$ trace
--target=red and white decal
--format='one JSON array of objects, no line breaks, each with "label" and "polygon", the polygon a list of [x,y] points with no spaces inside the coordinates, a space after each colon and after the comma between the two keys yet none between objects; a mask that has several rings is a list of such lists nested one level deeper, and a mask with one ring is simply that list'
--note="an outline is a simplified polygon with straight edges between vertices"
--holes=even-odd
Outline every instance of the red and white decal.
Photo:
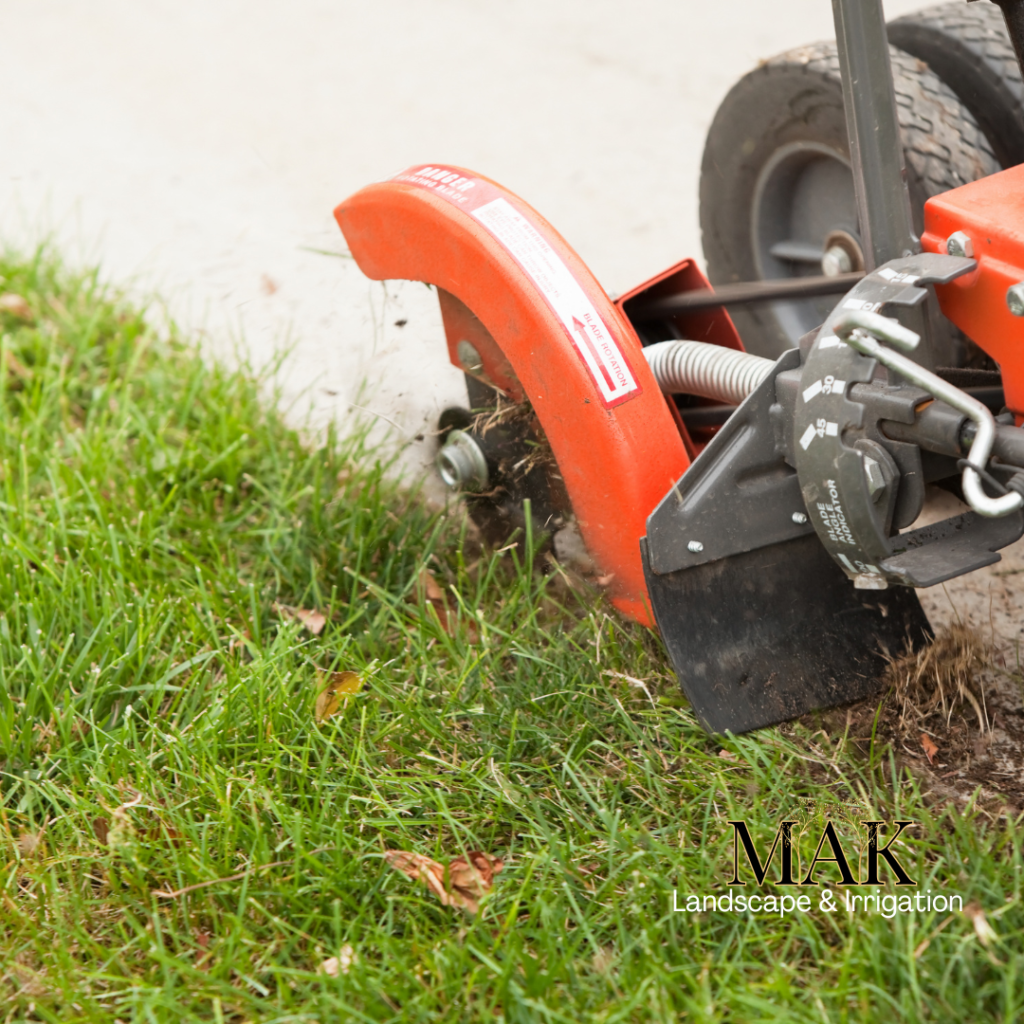
[{"label": "red and white decal", "polygon": [[617,342],[581,285],[555,250],[525,214],[508,201],[503,192],[489,182],[465,176],[449,168],[428,166],[403,172],[391,179],[429,189],[473,216],[507,251],[532,281],[560,322],[590,374],[606,407],[617,405],[641,394],[641,388]]}]

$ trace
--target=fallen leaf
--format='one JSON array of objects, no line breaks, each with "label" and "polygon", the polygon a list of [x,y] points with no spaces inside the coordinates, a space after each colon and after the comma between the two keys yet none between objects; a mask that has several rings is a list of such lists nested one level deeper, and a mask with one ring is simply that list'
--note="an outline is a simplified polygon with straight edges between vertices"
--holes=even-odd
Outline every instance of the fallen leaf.
[{"label": "fallen leaf", "polygon": [[502,870],[504,866],[503,860],[479,851],[469,851],[466,858],[457,858],[449,864],[448,875],[451,897],[459,894],[464,902],[462,904],[469,913],[474,914],[478,911],[478,901],[492,889],[494,875]]},{"label": "fallen leaf", "polygon": [[418,578],[418,589],[422,598],[434,607],[440,624],[446,633],[451,634],[448,604],[445,593],[441,588],[431,572],[423,567]]},{"label": "fallen leaf", "polygon": [[315,635],[319,635],[325,627],[327,619],[322,613],[316,610],[297,608],[275,602],[272,609],[283,617],[289,618],[299,622],[305,628]]},{"label": "fallen leaf", "polygon": [[404,873],[412,880],[423,880],[444,906],[457,906],[474,916],[478,911],[480,899],[492,889],[494,875],[504,868],[504,861],[481,851],[469,851],[466,858],[460,857],[452,861],[447,868],[426,856],[407,851],[394,851],[388,850],[384,855],[391,867]]},{"label": "fallen leaf", "polygon": [[412,879],[424,881],[446,907],[450,903],[448,895],[443,884],[444,868],[441,864],[423,855],[405,851],[385,851],[384,855],[391,867],[404,873]]},{"label": "fallen leaf", "polygon": [[0,296],[0,312],[4,312],[23,319],[31,319],[31,309],[27,301],[20,295],[13,293],[5,293]]},{"label": "fallen leaf", "polygon": [[293,616],[307,629],[315,635],[319,635],[323,630],[326,624],[326,618],[323,614],[316,610],[296,609]]},{"label": "fallen leaf", "polygon": [[935,764],[935,758],[939,751],[938,747],[926,733],[921,733],[921,744],[930,764]]},{"label": "fallen leaf", "polygon": [[329,674],[327,685],[321,691],[317,698],[315,710],[315,717],[318,722],[322,722],[344,709],[349,697],[353,696],[362,690],[363,680],[357,673],[350,671],[343,671]]},{"label": "fallen leaf", "polygon": [[983,946],[987,947],[999,937],[988,922],[983,910],[978,903],[972,902],[965,907],[963,912],[972,922],[976,935]]},{"label": "fallen leaf", "polygon": [[346,943],[341,949],[338,956],[329,958],[320,964],[319,970],[331,977],[348,974],[351,967],[357,960],[352,946]]},{"label": "fallen leaf", "polygon": [[46,848],[43,836],[46,829],[41,829],[37,832],[22,832],[18,837],[15,844],[21,856],[28,859],[45,857]]},{"label": "fallen leaf", "polygon": [[730,760],[734,760],[734,761],[738,759],[738,755],[734,753],[724,749],[720,749],[718,753],[718,757],[724,759]]},{"label": "fallen leaf", "polygon": [[98,817],[93,820],[93,831],[98,841],[103,845],[107,845],[110,828],[110,820],[104,817]]},{"label": "fallen leaf", "polygon": [[[434,575],[425,567],[420,573],[417,582],[417,593],[419,597],[434,608],[441,626],[445,633],[452,637],[457,619],[456,609],[452,605],[451,597],[437,582]],[[464,624],[466,638],[469,643],[476,643],[479,637],[475,622],[470,620]]]}]

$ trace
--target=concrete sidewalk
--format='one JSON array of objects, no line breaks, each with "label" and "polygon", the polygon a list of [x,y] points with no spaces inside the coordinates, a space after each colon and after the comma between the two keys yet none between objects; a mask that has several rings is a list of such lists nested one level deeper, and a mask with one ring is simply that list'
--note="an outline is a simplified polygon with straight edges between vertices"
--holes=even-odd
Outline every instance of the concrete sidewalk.
[{"label": "concrete sidewalk", "polygon": [[[262,365],[286,342],[294,346],[284,374],[285,399],[300,422],[313,402],[315,426],[335,417],[344,428],[353,401],[397,422],[405,440],[431,428],[444,403],[465,399],[461,376],[446,361],[435,297],[419,284],[371,284],[350,261],[309,250],[343,251],[343,242],[330,214],[334,205],[361,186],[416,162],[450,162],[477,170],[516,190],[554,223],[612,292],[622,291],[684,255],[700,255],[696,187],[704,135],[719,101],[737,77],[776,52],[832,34],[829,0],[731,0],[726,4],[637,0],[629,5],[601,0],[417,0],[252,2],[199,0],[37,0],[4,6],[0,36],[0,231],[5,240],[26,241],[52,231],[73,260],[100,260],[110,278],[161,291],[182,324],[204,328],[211,352],[230,358],[237,339],[254,364]],[[406,463],[414,467],[433,453],[429,441],[411,442]],[[922,6],[919,0],[888,0],[889,17]]]}]

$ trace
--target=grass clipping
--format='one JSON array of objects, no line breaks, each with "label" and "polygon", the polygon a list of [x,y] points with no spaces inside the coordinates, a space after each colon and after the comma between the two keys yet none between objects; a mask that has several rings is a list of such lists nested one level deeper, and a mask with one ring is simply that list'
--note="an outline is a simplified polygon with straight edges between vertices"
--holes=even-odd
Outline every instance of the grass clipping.
[{"label": "grass clipping", "polygon": [[979,731],[984,734],[991,730],[980,672],[991,660],[991,646],[975,628],[958,623],[941,629],[932,643],[918,651],[910,651],[890,661],[886,676],[887,683],[892,687],[898,719],[897,725],[901,734],[916,733],[940,714],[945,729],[949,728],[954,715],[963,716],[967,705],[976,717]]}]

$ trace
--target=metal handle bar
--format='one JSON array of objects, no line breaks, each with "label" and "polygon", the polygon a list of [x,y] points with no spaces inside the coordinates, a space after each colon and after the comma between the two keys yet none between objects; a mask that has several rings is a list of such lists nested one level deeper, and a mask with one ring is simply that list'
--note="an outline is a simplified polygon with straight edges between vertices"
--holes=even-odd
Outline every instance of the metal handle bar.
[{"label": "metal handle bar", "polygon": [[1024,497],[1015,492],[991,499],[984,493],[978,471],[984,471],[991,453],[996,434],[996,425],[991,412],[979,401],[902,355],[881,345],[879,339],[905,351],[914,351],[920,340],[920,336],[894,320],[875,313],[852,312],[841,317],[833,326],[834,335],[861,353],[872,358],[966,415],[977,425],[977,432],[971,444],[962,478],[963,493],[970,507],[983,516],[994,518],[1012,513],[1024,505]]}]

